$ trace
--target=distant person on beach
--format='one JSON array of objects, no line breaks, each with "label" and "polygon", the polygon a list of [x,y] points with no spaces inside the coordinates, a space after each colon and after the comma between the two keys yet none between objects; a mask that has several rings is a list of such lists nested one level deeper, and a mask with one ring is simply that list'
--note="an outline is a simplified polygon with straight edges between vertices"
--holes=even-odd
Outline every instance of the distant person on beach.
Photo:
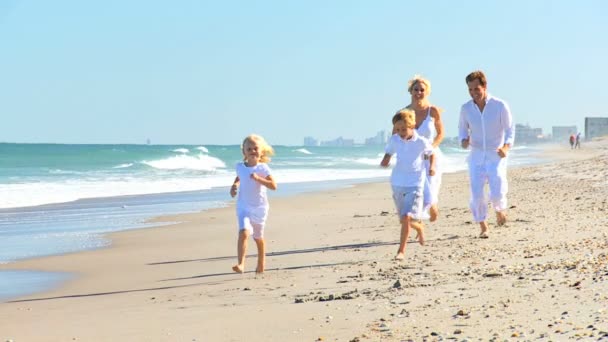
[{"label": "distant person on beach", "polygon": [[431,85],[430,81],[419,76],[415,75],[408,83],[408,91],[411,95],[411,103],[405,108],[414,110],[416,119],[416,130],[419,135],[432,142],[433,150],[433,154],[435,162],[435,174],[431,176],[429,172],[430,164],[429,160],[425,159],[424,163],[426,168],[424,185],[423,202],[424,212],[428,212],[430,217],[430,221],[433,222],[438,218],[438,196],[441,183],[441,166],[440,162],[442,155],[439,147],[444,137],[444,128],[441,119],[441,114],[442,110],[435,106],[431,105],[428,98],[431,93]]},{"label": "distant person on beach", "polygon": [[240,273],[244,273],[248,237],[252,235],[257,246],[258,256],[256,273],[263,273],[265,268],[265,249],[264,230],[269,208],[266,189],[277,190],[277,185],[271,174],[271,170],[267,164],[270,160],[270,156],[274,155],[274,149],[259,135],[248,135],[242,143],[243,162],[236,163],[236,171],[237,175],[230,189],[230,194],[233,198],[238,194],[236,207],[238,222],[237,264],[232,267],[233,271]]},{"label": "distant person on beach", "polygon": [[580,146],[581,134],[582,133],[578,132],[575,139],[575,148],[581,149],[580,148]]},{"label": "distant person on beach", "polygon": [[569,138],[569,142],[572,150],[573,148],[574,150],[575,141],[576,139],[574,134],[571,134]]},{"label": "distant person on beach", "polygon": [[465,77],[469,92],[472,99],[463,105],[461,109],[459,124],[459,138],[464,149],[471,147],[471,151],[468,157],[468,161],[471,195],[470,207],[475,221],[480,224],[480,238],[488,238],[488,225],[486,221],[488,208],[488,201],[484,190],[485,184],[489,183],[489,199],[496,213],[497,225],[501,226],[506,223],[507,195],[508,188],[507,175],[507,155],[514,142],[514,131],[512,115],[506,102],[491,95],[487,92],[487,82],[484,73],[480,71],[474,71]]},{"label": "distant person on beach", "polygon": [[390,180],[395,204],[401,225],[400,244],[395,259],[402,261],[405,257],[405,250],[411,227],[418,232],[419,244],[424,245],[424,228],[420,219],[422,214],[423,206],[423,199],[422,199],[426,168],[424,164],[425,156],[430,160],[429,174],[434,175],[434,159],[432,155],[433,149],[431,142],[425,138],[418,135],[415,129],[415,111],[408,109],[402,109],[394,115],[393,120],[395,134],[391,136],[385,148],[385,154],[380,165],[388,168],[392,154],[396,154],[396,163],[392,171]]}]

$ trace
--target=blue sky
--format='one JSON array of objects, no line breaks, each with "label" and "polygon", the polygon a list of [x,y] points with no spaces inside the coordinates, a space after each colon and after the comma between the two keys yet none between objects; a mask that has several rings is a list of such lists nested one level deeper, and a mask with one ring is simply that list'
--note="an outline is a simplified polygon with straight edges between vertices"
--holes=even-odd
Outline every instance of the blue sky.
[{"label": "blue sky", "polygon": [[341,136],[359,141],[389,127],[392,113],[409,103],[406,80],[419,73],[432,81],[432,103],[443,108],[447,136],[456,136],[459,106],[469,99],[464,78],[469,71],[482,68],[488,76],[490,93],[509,101],[516,123],[526,123],[550,133],[551,125],[576,125],[583,131],[584,116],[608,116],[604,100],[608,73],[608,20],[608,1],[467,1],[156,1],[0,0],[0,116],[0,142],[102,143],[143,143],[148,139],[157,144],[237,144],[249,133],[263,134],[272,144],[299,145],[307,134],[325,140]]}]

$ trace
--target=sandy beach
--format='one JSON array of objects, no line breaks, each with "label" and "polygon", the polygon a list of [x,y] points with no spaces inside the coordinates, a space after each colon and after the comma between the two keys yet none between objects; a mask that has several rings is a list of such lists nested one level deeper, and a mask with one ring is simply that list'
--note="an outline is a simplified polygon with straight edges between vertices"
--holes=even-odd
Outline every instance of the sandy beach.
[{"label": "sandy beach", "polygon": [[157,219],[177,224],[111,234],[111,248],[28,260],[0,265],[0,269],[23,269],[74,273],[74,277],[58,289],[0,303],[0,341],[342,341],[501,340],[515,338],[526,340],[608,339],[608,140],[585,143],[582,150],[571,151],[568,146],[552,148],[548,154],[556,162],[509,170],[509,223],[499,228],[490,220],[490,239],[478,239],[479,227],[473,223],[468,207],[468,182],[466,173],[444,174],[440,197],[440,220],[426,226],[427,246],[419,246],[412,237],[403,262],[393,261],[400,233],[388,183],[365,184],[342,190],[272,199],[267,229],[267,273],[255,276],[255,243],[249,242],[247,272],[241,275],[230,271],[236,259],[236,221],[233,207]]}]

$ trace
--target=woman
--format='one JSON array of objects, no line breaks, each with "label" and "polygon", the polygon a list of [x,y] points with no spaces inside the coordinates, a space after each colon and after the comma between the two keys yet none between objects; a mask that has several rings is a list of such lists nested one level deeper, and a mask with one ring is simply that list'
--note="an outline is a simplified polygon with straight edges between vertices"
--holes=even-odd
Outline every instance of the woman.
[{"label": "woman", "polygon": [[428,97],[431,92],[431,82],[417,75],[408,82],[408,91],[411,95],[411,103],[405,108],[415,110],[416,118],[416,129],[419,135],[423,136],[432,142],[433,150],[435,157],[435,176],[430,176],[428,171],[429,167],[429,162],[427,159],[425,164],[426,170],[426,178],[424,186],[423,200],[425,211],[429,210],[430,220],[432,222],[438,218],[438,195],[441,182],[441,163],[442,155],[439,146],[444,137],[444,133],[443,124],[441,120],[441,114],[442,110],[430,104]]}]

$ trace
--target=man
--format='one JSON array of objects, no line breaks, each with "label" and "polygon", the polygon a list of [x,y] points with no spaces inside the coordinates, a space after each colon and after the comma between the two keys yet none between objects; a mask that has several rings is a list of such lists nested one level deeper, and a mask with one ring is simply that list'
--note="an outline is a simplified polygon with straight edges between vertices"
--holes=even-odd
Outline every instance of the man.
[{"label": "man", "polygon": [[465,78],[472,100],[464,104],[461,109],[459,125],[459,138],[463,148],[472,147],[468,160],[471,195],[470,207],[475,221],[479,223],[481,231],[480,238],[488,238],[488,225],[486,221],[488,208],[484,187],[487,181],[489,187],[489,199],[496,212],[497,225],[502,227],[506,222],[507,201],[506,196],[508,190],[507,175],[507,155],[514,141],[514,132],[512,116],[508,106],[504,101],[490,95],[487,91],[487,82],[484,73],[480,71],[474,71]]}]

